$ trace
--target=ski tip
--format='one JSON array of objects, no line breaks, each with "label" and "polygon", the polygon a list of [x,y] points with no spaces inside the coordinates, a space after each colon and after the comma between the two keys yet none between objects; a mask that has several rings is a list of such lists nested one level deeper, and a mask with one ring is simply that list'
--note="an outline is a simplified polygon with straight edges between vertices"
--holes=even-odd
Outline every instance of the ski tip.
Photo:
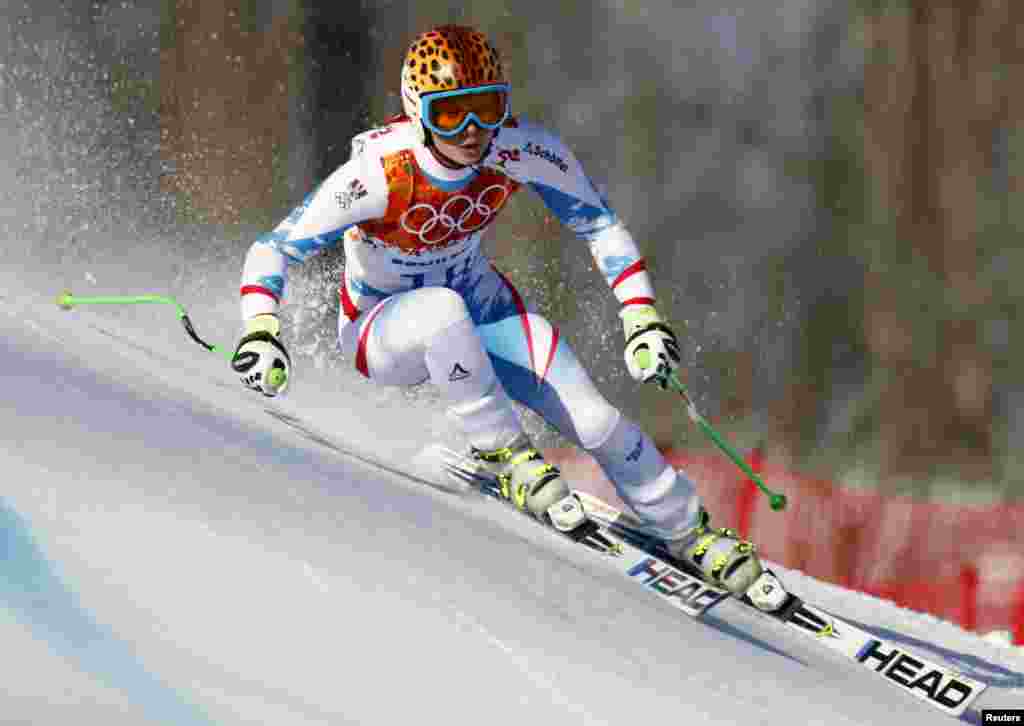
[{"label": "ski tip", "polygon": [[56,303],[62,310],[71,310],[74,305],[72,292],[70,290],[66,290],[56,297]]}]

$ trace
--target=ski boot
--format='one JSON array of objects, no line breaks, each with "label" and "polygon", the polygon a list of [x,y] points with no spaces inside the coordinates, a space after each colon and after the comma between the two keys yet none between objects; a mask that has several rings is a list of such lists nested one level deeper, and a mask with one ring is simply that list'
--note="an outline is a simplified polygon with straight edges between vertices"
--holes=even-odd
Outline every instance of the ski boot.
[{"label": "ski boot", "polygon": [[698,523],[680,535],[665,541],[666,548],[674,558],[695,568],[710,583],[724,588],[737,597],[743,597],[762,575],[763,568],[754,545],[741,539],[737,532],[728,528],[714,529],[709,526],[709,516],[702,506],[698,515]]},{"label": "ski boot", "polygon": [[501,496],[511,502],[519,509],[528,513],[563,532],[571,531],[584,522],[586,518],[582,505],[570,489],[557,467],[545,461],[542,455],[533,446],[528,436],[524,433],[516,437],[508,446],[488,451],[472,448],[470,458],[497,481]]}]

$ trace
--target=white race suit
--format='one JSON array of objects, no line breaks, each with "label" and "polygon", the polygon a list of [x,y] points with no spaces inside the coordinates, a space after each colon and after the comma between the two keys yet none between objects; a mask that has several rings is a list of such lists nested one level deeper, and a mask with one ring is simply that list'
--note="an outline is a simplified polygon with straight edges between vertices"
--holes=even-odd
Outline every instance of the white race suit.
[{"label": "white race suit", "polygon": [[484,159],[474,166],[453,170],[443,166],[420,140],[410,120],[402,118],[354,137],[351,158],[328,177],[277,228],[254,243],[246,256],[241,289],[243,318],[276,311],[284,292],[288,265],[301,263],[327,247],[344,243],[345,270],[340,292],[339,344],[343,353],[364,376],[385,385],[412,385],[429,379],[443,390],[450,414],[473,445],[485,449],[505,446],[522,428],[508,396],[533,410],[564,436],[595,457],[625,503],[663,537],[694,525],[701,502],[692,481],[665,461],[651,439],[600,394],[555,325],[533,311],[523,296],[480,251],[481,238],[513,193],[526,184],[538,193],[551,212],[587,244],[602,275],[622,305],[654,303],[653,287],[635,241],[558,136],[535,124],[513,118],[501,128]]}]

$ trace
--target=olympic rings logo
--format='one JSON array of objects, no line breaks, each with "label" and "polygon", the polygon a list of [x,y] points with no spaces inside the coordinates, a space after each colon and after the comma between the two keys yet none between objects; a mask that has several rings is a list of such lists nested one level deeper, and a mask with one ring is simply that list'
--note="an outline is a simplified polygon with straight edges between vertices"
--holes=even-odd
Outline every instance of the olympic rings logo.
[{"label": "olympic rings logo", "polygon": [[[424,244],[435,245],[443,243],[456,233],[467,234],[478,230],[488,224],[507,199],[510,192],[509,188],[501,184],[494,184],[482,190],[475,201],[466,195],[456,195],[447,200],[439,210],[427,203],[416,204],[403,213],[400,219],[401,226],[408,233],[415,236]],[[419,210],[423,210],[422,214],[425,218],[421,220],[410,220],[411,216]],[[414,222],[419,222],[418,227],[411,226]]]}]

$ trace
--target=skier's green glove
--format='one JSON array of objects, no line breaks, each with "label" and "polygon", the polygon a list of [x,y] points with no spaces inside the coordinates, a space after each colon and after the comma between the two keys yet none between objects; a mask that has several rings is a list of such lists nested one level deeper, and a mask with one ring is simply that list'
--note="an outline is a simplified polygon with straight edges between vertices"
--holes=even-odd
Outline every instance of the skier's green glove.
[{"label": "skier's green glove", "polygon": [[283,393],[289,384],[291,363],[289,355],[279,339],[280,323],[274,314],[261,314],[253,317],[245,322],[245,335],[239,342],[231,362],[232,368],[239,374],[242,384],[251,389],[262,392],[265,396],[272,397]]},{"label": "skier's green glove", "polygon": [[669,375],[678,368],[680,361],[679,345],[675,334],[651,305],[625,305],[619,314],[624,326],[624,333],[626,338],[625,361],[630,375],[636,380],[642,382],[654,381],[664,389],[667,385]]}]

